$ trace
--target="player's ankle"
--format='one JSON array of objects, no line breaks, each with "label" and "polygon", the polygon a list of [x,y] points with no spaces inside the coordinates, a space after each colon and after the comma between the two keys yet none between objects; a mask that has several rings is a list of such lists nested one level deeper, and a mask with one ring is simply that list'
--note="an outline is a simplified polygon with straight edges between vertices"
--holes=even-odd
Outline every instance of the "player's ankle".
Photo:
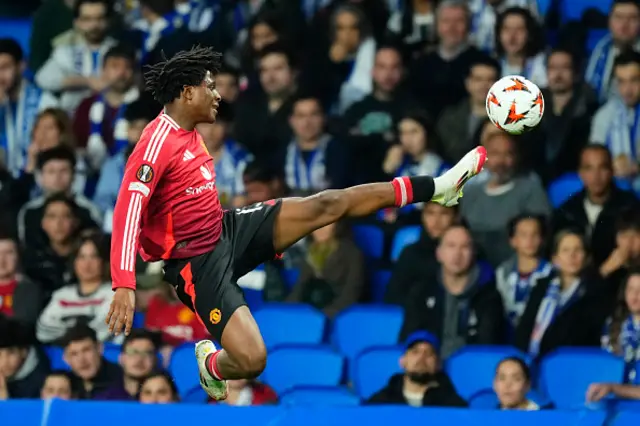
[{"label": "player's ankle", "polygon": [[224,380],[219,370],[217,363],[217,359],[219,354],[220,354],[221,350],[215,352],[208,355],[205,360],[205,366],[209,374],[215,379],[220,381]]},{"label": "player's ankle", "polygon": [[435,192],[434,179],[429,176],[416,176],[412,177],[399,177],[394,179],[392,183],[395,193],[395,207],[403,207],[409,204],[425,202],[430,201],[433,197]]}]

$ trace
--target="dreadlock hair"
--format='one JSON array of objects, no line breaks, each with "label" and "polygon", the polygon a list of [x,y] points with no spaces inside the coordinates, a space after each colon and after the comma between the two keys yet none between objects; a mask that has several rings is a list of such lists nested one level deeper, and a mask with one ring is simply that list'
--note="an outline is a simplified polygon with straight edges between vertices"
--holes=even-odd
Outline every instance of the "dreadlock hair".
[{"label": "dreadlock hair", "polygon": [[165,53],[161,52],[162,60],[155,65],[147,66],[148,70],[145,74],[146,89],[151,92],[155,100],[165,106],[181,96],[182,91],[185,86],[197,86],[201,84],[205,77],[207,71],[217,74],[221,66],[221,53],[215,52],[211,47],[202,47],[198,45],[187,51],[181,51],[170,59],[166,58]]}]

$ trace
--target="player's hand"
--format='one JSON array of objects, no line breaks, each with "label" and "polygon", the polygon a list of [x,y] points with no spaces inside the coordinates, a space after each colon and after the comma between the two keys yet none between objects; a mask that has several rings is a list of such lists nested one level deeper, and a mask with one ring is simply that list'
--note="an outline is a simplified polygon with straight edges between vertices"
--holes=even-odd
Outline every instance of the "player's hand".
[{"label": "player's hand", "polygon": [[117,337],[121,332],[124,325],[125,335],[129,335],[132,329],[135,306],[135,290],[121,287],[116,289],[113,298],[110,308],[105,321],[109,328],[109,332]]},{"label": "player's hand", "polygon": [[612,392],[612,385],[605,383],[594,383],[589,386],[587,391],[586,398],[587,402],[597,402],[601,400],[605,397]]}]

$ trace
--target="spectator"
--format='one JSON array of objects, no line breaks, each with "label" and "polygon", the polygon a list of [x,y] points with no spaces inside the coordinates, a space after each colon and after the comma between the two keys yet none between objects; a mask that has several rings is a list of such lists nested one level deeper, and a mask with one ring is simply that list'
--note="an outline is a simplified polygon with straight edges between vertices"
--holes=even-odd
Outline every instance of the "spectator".
[{"label": "spectator", "polygon": [[623,383],[634,383],[638,375],[636,367],[640,361],[640,270],[633,268],[623,282],[618,293],[618,299],[612,317],[608,320],[602,340],[602,347],[615,355],[623,357],[625,361],[625,367]]},{"label": "spectator", "polygon": [[[40,316],[36,330],[38,340],[43,343],[49,343],[56,342],[66,334],[67,330],[80,323],[87,324],[96,332],[98,340],[103,341],[111,340],[113,336],[109,332],[105,321],[111,302],[111,283],[106,281],[108,264],[108,248],[101,236],[94,234],[82,235],[70,257],[76,283],[68,285],[53,292],[51,300]],[[121,341],[122,336],[114,338]]]},{"label": "spectator", "polygon": [[448,162],[454,164],[458,161],[469,151],[477,145],[475,137],[483,121],[487,118],[486,105],[486,100],[489,90],[500,75],[500,66],[497,61],[489,57],[479,57],[469,68],[465,81],[466,97],[458,103],[445,109],[437,125],[437,132],[442,137],[446,137],[446,144],[442,144],[442,153]]},{"label": "spectator", "polygon": [[77,0],[74,5],[74,31],[67,34],[64,40],[60,40],[49,58],[36,74],[35,79],[38,85],[43,89],[53,93],[61,93],[59,100],[59,106],[71,115],[89,91],[100,92],[107,87],[108,82],[100,76],[101,64],[107,51],[116,44],[115,40],[107,36],[108,23],[111,13],[109,0]]},{"label": "spectator", "polygon": [[[605,145],[611,152],[613,159],[613,172],[616,177],[634,181],[638,176],[638,162],[640,158],[636,152],[636,147],[640,139],[640,134],[637,129],[640,121],[640,53],[633,51],[626,51],[617,56],[614,62],[614,74],[616,79],[618,90],[620,96],[612,98],[598,110],[593,120],[590,138],[591,142]],[[640,185],[640,180],[638,184],[634,183],[635,187]]]},{"label": "spectator", "polygon": [[[511,219],[522,213],[549,215],[551,211],[545,191],[538,177],[531,173],[527,174],[518,173],[515,141],[512,136],[502,132],[487,138],[484,144],[487,150],[487,157],[492,159],[484,166],[488,172],[486,181],[465,188],[465,195],[461,205],[461,216],[468,224],[474,236],[474,240],[482,253],[493,266],[497,266],[513,254],[506,227]],[[496,210],[496,205],[502,206]]]},{"label": "spectator", "polygon": [[240,379],[242,380],[228,380],[228,395],[226,399],[222,401],[216,401],[209,399],[209,403],[227,404],[233,406],[254,406],[272,404],[277,403],[278,398],[274,390],[269,386],[254,380]]},{"label": "spectator", "polygon": [[160,39],[169,35],[175,31],[177,27],[181,27],[183,23],[181,17],[175,15],[175,11],[174,0],[139,0],[141,20],[136,21],[133,25],[133,29],[137,31],[140,42],[138,47],[142,50],[143,63],[147,55],[153,50]]},{"label": "spectator", "polygon": [[19,273],[19,251],[18,242],[11,237],[0,235],[0,314],[14,319],[28,325],[33,325],[36,321],[44,302],[42,292],[38,285],[34,283],[25,276]]},{"label": "spectator", "polygon": [[538,16],[538,3],[534,0],[471,0],[469,3],[472,16],[471,23],[474,44],[480,49],[488,53],[492,53],[495,49],[496,39],[495,33],[497,16],[509,8],[518,7],[527,9],[533,16]]},{"label": "spectator", "polygon": [[407,336],[416,330],[426,329],[432,332],[442,340],[440,354],[444,360],[466,344],[499,344],[503,342],[505,328],[504,313],[500,295],[495,288],[492,274],[485,273],[475,261],[471,233],[463,225],[452,225],[442,234],[436,253],[439,265],[428,278],[423,278],[411,289],[405,310],[405,318],[401,333],[401,338]]},{"label": "spectator", "polygon": [[597,99],[593,90],[579,78],[578,64],[570,50],[556,48],[549,55],[547,62],[547,75],[548,87],[541,89],[545,100],[545,113],[540,124],[523,143],[529,154],[524,158],[529,158],[528,166],[532,167],[542,178],[544,183],[548,183],[566,173],[575,171],[578,166],[579,152],[587,142],[591,119],[597,107]]},{"label": "spectator", "polygon": [[325,132],[325,116],[319,99],[309,96],[301,96],[293,101],[290,122],[293,134],[293,139],[281,153],[278,164],[280,170],[284,169],[286,184],[291,190],[300,194],[307,194],[330,188],[345,188],[349,183],[347,179],[348,165],[347,148],[342,141]]},{"label": "spectator", "polygon": [[399,10],[393,11],[387,24],[387,29],[391,37],[394,38],[403,45],[403,49],[408,53],[410,57],[415,57],[423,52],[428,52],[434,50],[437,45],[436,27],[435,20],[435,10],[437,1],[431,0],[407,0]]},{"label": "spectator", "polygon": [[248,162],[252,160],[252,156],[243,147],[230,137],[233,124],[233,111],[227,103],[220,102],[218,109],[215,123],[202,123],[198,125],[198,130],[204,141],[206,148],[214,159],[216,175],[216,184],[221,204],[226,208],[238,208],[245,205],[245,197],[243,179],[244,170]]},{"label": "spectator", "polygon": [[47,375],[40,393],[40,398],[44,400],[53,399],[72,400],[77,398],[77,389],[74,388],[73,377],[66,371],[56,370]]},{"label": "spectator", "polygon": [[46,100],[42,98],[40,89],[22,76],[22,71],[26,65],[23,51],[16,40],[8,38],[0,39],[0,67],[3,71],[0,75],[0,147],[3,151],[3,160],[6,168],[14,177],[18,177],[25,164],[32,130],[38,113],[45,105]]},{"label": "spectator", "polygon": [[103,58],[102,69],[102,77],[108,84],[107,88],[100,93],[92,95],[81,102],[75,113],[73,126],[78,146],[86,150],[87,157],[93,170],[99,170],[106,159],[115,156],[128,145],[127,130],[128,122],[125,117],[125,112],[129,105],[138,99],[139,95],[138,89],[134,84],[136,63],[135,52],[127,46],[119,45],[109,49]]},{"label": "spectator", "polygon": [[234,106],[240,92],[239,83],[240,78],[239,71],[236,69],[227,65],[223,65],[216,77],[216,88],[222,99],[224,101],[228,104]]},{"label": "spectator", "polygon": [[81,383],[81,388],[79,392],[79,399],[92,399],[121,378],[122,372],[118,366],[105,360],[101,354],[101,346],[97,339],[95,331],[91,329],[88,325],[78,324],[68,330],[63,338],[64,360],[69,366],[74,379]]},{"label": "spectator", "polygon": [[496,281],[497,289],[501,294],[504,307],[512,326],[516,326],[526,306],[531,291],[540,279],[545,278],[552,273],[553,265],[541,257],[546,230],[546,218],[542,216],[533,216],[525,213],[517,216],[510,221],[508,227],[509,242],[515,253],[512,257],[503,262],[496,270]]},{"label": "spectator", "polygon": [[567,346],[593,346],[598,344],[598,337],[601,333],[604,318],[600,295],[600,283],[587,268],[588,253],[582,236],[576,232],[565,230],[555,235],[552,250],[552,259],[556,273],[538,281],[537,285],[532,289],[528,302],[515,331],[515,346],[537,359],[560,347]]},{"label": "spectator", "polygon": [[49,369],[48,363],[44,356],[34,345],[35,341],[26,326],[12,320],[3,320],[0,316],[0,400],[21,398],[39,398],[41,388]]},{"label": "spectator", "polygon": [[365,276],[364,259],[361,252],[352,240],[346,237],[345,223],[328,225],[315,231],[311,235],[311,241],[307,250],[306,262],[302,266],[300,275],[287,301],[308,303],[323,311],[331,319],[342,310],[355,303],[361,299],[364,287]]},{"label": "spectator", "polygon": [[421,217],[422,223],[422,230],[420,239],[416,242],[405,247],[393,268],[384,299],[385,303],[405,306],[407,297],[410,293],[414,285],[419,285],[423,277],[428,276],[431,269],[435,264],[435,253],[440,238],[448,228],[457,222],[458,218],[457,208],[447,208],[436,203],[429,202],[423,205]]},{"label": "spectator", "polygon": [[403,113],[414,103],[402,86],[405,70],[401,54],[397,48],[389,46],[381,46],[376,53],[372,74],[373,84],[373,89],[371,93],[352,105],[345,113],[342,119],[350,141],[353,164],[351,168],[356,183],[366,183],[383,179],[380,167],[390,142],[394,140],[395,129]]},{"label": "spectator", "polygon": [[46,238],[40,225],[44,217],[44,206],[48,197],[60,193],[70,198],[78,206],[77,213],[79,221],[76,225],[79,230],[96,227],[102,220],[100,211],[84,195],[73,192],[74,171],[76,163],[75,153],[67,147],[60,146],[38,153],[37,164],[37,169],[39,173],[39,182],[43,195],[32,200],[23,206],[18,215],[18,231],[21,242],[30,248],[36,249],[46,245]]},{"label": "spectator", "polygon": [[34,14],[31,26],[31,34],[29,46],[29,67],[33,72],[37,72],[45,63],[53,51],[53,46],[57,36],[61,35],[72,28],[74,16],[73,11],[75,0],[53,0],[42,2]]},{"label": "spectator", "polygon": [[611,84],[613,78],[614,60],[619,53],[630,48],[636,49],[640,48],[640,5],[634,0],[614,0],[611,5],[608,23],[609,34],[605,35],[596,45],[591,53],[585,73],[585,80],[592,86],[601,102],[605,101],[616,93],[615,86]]},{"label": "spectator", "polygon": [[43,246],[28,245],[25,250],[25,259],[24,264],[25,274],[39,284],[44,294],[44,303],[47,303],[51,296],[52,292],[66,285],[71,279],[70,272],[67,268],[70,257],[74,247],[78,224],[77,205],[64,195],[52,195],[45,203],[43,207],[43,216],[40,227],[45,233],[47,240],[47,244]]},{"label": "spectator", "polygon": [[159,348],[158,336],[148,331],[141,329],[134,329],[125,339],[121,347],[121,353],[119,359],[119,363],[122,368],[123,374],[120,381],[114,383],[102,393],[96,395],[93,399],[102,400],[116,400],[131,401],[135,400],[140,390],[140,385],[143,380],[157,368],[158,364],[157,352]]},{"label": "spectator", "polygon": [[140,390],[138,396],[139,403],[147,404],[161,404],[179,402],[179,395],[175,384],[171,376],[165,372],[154,372],[142,380],[140,384]]},{"label": "spectator", "polygon": [[592,260],[595,266],[599,267],[615,247],[615,223],[619,212],[637,204],[637,199],[632,193],[621,190],[614,184],[612,161],[611,155],[607,148],[601,145],[589,145],[584,148],[580,155],[579,173],[585,189],[573,195],[553,213],[553,233],[563,229],[577,229],[586,237],[592,250]]},{"label": "spectator", "polygon": [[409,335],[404,343],[405,352],[399,361],[404,373],[393,375],[386,386],[371,397],[366,403],[371,404],[397,404],[418,407],[432,406],[437,407],[466,407],[466,403],[457,393],[450,379],[441,368],[440,353],[440,344],[438,338],[428,331],[417,330]]},{"label": "spectator", "polygon": [[542,87],[547,86],[547,77],[545,63],[545,56],[542,50],[544,43],[544,38],[542,29],[536,21],[531,12],[524,8],[514,7],[506,10],[497,17],[496,53],[501,62],[501,76],[520,75]]},{"label": "spectator", "polygon": [[291,111],[293,96],[298,87],[297,80],[297,65],[292,54],[282,46],[276,44],[265,47],[262,51],[259,62],[260,80],[264,93],[257,93],[245,92],[239,96],[236,107],[235,133],[238,141],[257,157],[262,158],[273,156],[273,152],[286,145],[291,140],[291,132],[288,121]]},{"label": "spectator", "polygon": [[514,410],[535,411],[540,409],[539,405],[527,398],[527,394],[531,387],[531,373],[529,367],[521,358],[515,357],[509,357],[500,361],[496,369],[496,373],[494,379],[493,388],[498,397],[499,403],[499,408],[503,410]]},{"label": "spectator", "polygon": [[481,52],[468,44],[469,32],[469,25],[471,17],[467,2],[462,0],[445,0],[438,5],[436,12],[436,23],[439,42],[437,50],[415,60],[410,70],[409,81],[411,92],[419,99],[425,100],[425,106],[435,120],[446,107],[457,104],[465,98],[466,92],[464,81],[470,66],[483,56]]}]

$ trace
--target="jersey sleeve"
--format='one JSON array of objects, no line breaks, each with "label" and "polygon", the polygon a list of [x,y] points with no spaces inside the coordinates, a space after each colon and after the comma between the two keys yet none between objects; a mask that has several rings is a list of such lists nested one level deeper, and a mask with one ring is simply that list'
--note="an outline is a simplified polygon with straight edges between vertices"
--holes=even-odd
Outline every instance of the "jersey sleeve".
[{"label": "jersey sleeve", "polygon": [[111,267],[112,286],[114,290],[121,287],[135,289],[135,267],[139,245],[138,238],[140,231],[140,221],[149,204],[152,194],[172,160],[171,146],[167,141],[172,137],[166,129],[163,132],[163,125],[159,124],[154,131],[145,131],[128,160],[125,168],[123,180],[118,195],[113,215],[111,250]]}]

